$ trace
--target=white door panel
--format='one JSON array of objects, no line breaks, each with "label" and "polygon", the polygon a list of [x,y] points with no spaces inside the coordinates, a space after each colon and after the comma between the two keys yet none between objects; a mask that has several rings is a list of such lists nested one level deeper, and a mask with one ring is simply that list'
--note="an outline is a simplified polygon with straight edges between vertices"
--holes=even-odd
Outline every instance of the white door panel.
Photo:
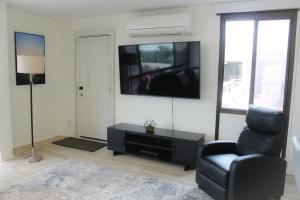
[{"label": "white door panel", "polygon": [[[113,82],[112,49],[112,41],[110,36],[101,36],[97,37],[93,37],[79,38],[77,52],[78,70],[77,91],[77,127],[78,135],[88,137],[106,140],[106,128],[113,124],[113,105],[112,86]],[[78,90],[82,86],[84,90]]]}]

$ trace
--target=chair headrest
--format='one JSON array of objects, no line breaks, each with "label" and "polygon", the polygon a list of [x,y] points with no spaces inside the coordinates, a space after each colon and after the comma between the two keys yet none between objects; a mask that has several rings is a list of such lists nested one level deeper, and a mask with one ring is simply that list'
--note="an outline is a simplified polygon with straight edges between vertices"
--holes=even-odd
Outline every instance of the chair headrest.
[{"label": "chair headrest", "polygon": [[253,130],[259,132],[267,134],[275,134],[282,133],[283,130],[286,126],[287,121],[287,117],[283,112],[272,110],[274,109],[265,108],[257,106],[250,106],[248,112],[247,111],[246,121],[248,128]]}]

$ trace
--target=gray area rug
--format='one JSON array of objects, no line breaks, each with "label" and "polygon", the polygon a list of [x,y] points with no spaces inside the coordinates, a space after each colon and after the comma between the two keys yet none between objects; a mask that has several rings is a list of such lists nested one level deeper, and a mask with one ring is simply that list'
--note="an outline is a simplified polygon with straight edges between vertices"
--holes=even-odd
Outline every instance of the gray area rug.
[{"label": "gray area rug", "polygon": [[3,200],[213,200],[207,194],[197,188],[188,185],[171,182],[162,181],[158,179],[135,175],[116,170],[100,167],[79,161],[71,160],[42,172],[30,178],[18,182],[6,188],[0,189],[0,199]]}]

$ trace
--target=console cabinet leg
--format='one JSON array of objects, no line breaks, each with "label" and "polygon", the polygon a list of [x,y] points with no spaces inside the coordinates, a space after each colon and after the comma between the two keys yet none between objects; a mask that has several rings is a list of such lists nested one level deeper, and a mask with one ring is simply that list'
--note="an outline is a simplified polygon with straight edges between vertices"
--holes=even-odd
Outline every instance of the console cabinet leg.
[{"label": "console cabinet leg", "polygon": [[191,168],[187,165],[184,166],[184,171],[187,171]]},{"label": "console cabinet leg", "polygon": [[193,170],[195,169],[195,166],[191,165],[185,165],[184,167],[184,171]]},{"label": "console cabinet leg", "polygon": [[121,154],[115,151],[113,151],[113,156],[114,156]]}]

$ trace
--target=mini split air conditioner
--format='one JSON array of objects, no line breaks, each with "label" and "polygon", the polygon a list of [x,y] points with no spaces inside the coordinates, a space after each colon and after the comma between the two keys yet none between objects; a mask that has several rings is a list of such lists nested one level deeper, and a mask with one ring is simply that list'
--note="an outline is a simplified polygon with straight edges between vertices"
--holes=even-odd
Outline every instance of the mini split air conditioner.
[{"label": "mini split air conditioner", "polygon": [[158,15],[152,16],[146,16],[134,18],[128,21],[127,28],[128,34],[133,37],[141,36],[145,36],[168,35],[177,35],[192,34],[193,32],[193,24],[192,15],[188,13],[183,13],[179,14]]}]

